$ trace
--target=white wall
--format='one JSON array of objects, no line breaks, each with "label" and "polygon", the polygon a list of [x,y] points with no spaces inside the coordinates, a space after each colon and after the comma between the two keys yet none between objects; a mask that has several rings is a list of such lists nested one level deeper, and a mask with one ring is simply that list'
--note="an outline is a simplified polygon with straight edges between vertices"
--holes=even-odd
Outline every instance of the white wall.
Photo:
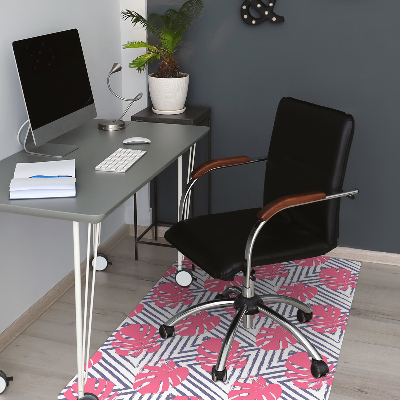
[{"label": "white wall", "polygon": [[[107,0],[20,0],[13,2],[0,2],[0,120],[4,128],[0,129],[0,160],[22,149],[16,139],[16,134],[20,126],[27,118],[11,47],[11,41],[72,28],[79,30],[95,101],[99,118],[114,118],[122,114],[122,103],[110,94],[106,85],[106,77],[113,63],[121,61],[121,28],[120,7],[128,8],[143,7],[145,0],[135,0],[118,2]],[[72,242],[72,223],[69,222],[0,213],[0,252],[1,256],[0,279],[0,303],[6,306],[0,308],[0,333],[63,278],[73,269]],[[129,97],[142,90],[147,94],[145,87],[145,76],[138,77],[136,71],[130,70],[124,60],[123,65],[123,73],[115,74],[112,79],[112,85],[115,91]],[[104,221],[102,231],[103,242],[125,223],[126,206],[122,206]],[[132,109],[134,113],[147,105],[147,96]],[[132,29],[131,40],[136,33]],[[85,233],[85,225],[80,232]],[[82,259],[85,251],[82,247]],[[82,246],[86,244],[83,238]]]},{"label": "white wall", "polygon": [[[122,93],[123,97],[130,98],[134,97],[138,92],[142,92],[143,96],[140,101],[135,102],[127,114],[125,119],[130,121],[130,116],[147,107],[148,103],[147,72],[143,72],[140,74],[135,70],[129,67],[129,62],[138,56],[144,53],[144,49],[124,49],[121,54],[122,76]],[[150,189],[148,184],[137,193],[138,207],[138,224],[144,226],[150,225],[151,221],[150,196]],[[137,25],[134,28],[128,19],[127,21],[121,21],[121,41],[122,45],[130,41],[147,41],[147,36],[146,30]],[[129,9],[134,10],[142,15],[147,15],[147,0],[120,0],[120,4],[121,10]],[[126,223],[133,224],[134,219],[133,206],[133,198],[126,203],[126,215],[125,217]]]}]

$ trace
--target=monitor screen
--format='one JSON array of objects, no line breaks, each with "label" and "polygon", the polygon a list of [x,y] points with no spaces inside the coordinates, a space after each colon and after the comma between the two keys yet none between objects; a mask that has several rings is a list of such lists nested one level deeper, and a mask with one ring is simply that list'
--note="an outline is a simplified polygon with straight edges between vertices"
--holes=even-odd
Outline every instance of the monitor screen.
[{"label": "monitor screen", "polygon": [[64,31],[17,41],[13,42],[13,49],[27,111],[36,145],[44,143],[94,118],[96,114],[93,96],[87,71],[78,31],[75,29]]}]

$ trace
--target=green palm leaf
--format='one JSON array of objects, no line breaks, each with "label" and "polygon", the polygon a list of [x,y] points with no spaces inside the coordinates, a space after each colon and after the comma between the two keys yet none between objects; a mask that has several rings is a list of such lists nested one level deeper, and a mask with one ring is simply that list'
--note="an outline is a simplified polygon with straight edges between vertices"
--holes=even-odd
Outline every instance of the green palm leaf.
[{"label": "green palm leaf", "polygon": [[129,65],[131,68],[135,68],[139,72],[144,72],[149,62],[153,62],[158,60],[161,58],[159,53],[147,53],[138,57],[132,61]]},{"label": "green palm leaf", "polygon": [[189,28],[193,21],[199,14],[203,7],[203,0],[188,0],[182,5],[177,14],[175,21],[176,26],[185,30]]},{"label": "green palm leaf", "polygon": [[138,13],[134,11],[129,10],[125,10],[121,12],[121,14],[123,19],[126,20],[130,19],[135,27],[138,24],[142,25],[142,26],[152,34],[159,35],[160,31],[142,16]]},{"label": "green palm leaf", "polygon": [[131,48],[146,48],[151,51],[154,52],[160,52],[158,48],[155,46],[154,46],[142,41],[132,41],[134,42],[129,42],[124,45],[123,46],[124,49]]},{"label": "green palm leaf", "polygon": [[[203,8],[203,0],[187,0],[180,8],[179,10],[169,9],[162,15],[154,13],[149,14],[147,19],[134,11],[126,10],[122,11],[122,18],[126,20],[130,19],[134,26],[138,24],[142,26],[152,35],[156,35],[160,41],[158,45],[151,45],[142,41],[135,41],[129,42],[122,47],[125,48],[146,48],[146,53],[138,57],[130,63],[130,67],[135,68],[140,72],[144,71],[148,63],[161,59],[165,60],[160,65],[158,74],[170,77],[171,71],[167,75],[167,70],[174,70],[173,75],[179,74],[179,67],[173,57],[175,51],[182,38],[183,33],[187,30]],[[161,67],[165,69],[162,73]]]}]

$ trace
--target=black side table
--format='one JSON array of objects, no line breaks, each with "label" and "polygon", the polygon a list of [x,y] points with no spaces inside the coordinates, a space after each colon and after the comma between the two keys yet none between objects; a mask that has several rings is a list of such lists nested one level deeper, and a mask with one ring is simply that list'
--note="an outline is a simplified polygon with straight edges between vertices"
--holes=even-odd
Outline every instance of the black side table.
[{"label": "black side table", "polygon": [[[132,121],[140,122],[163,123],[170,124],[193,125],[199,125],[205,122],[210,129],[208,135],[208,144],[207,148],[208,160],[211,160],[211,107],[187,107],[185,113],[174,115],[165,115],[155,114],[150,106],[131,116]],[[154,239],[157,240],[158,238],[157,228],[160,223],[158,220],[157,209],[157,176],[153,182],[154,195],[153,222],[139,237],[137,234],[137,203],[136,192],[134,196],[134,222],[135,244],[135,259],[138,260],[138,250],[137,245],[145,235],[148,232],[154,227]],[[208,214],[211,214],[211,174],[208,174]],[[173,247],[173,246],[157,242],[141,242],[144,244],[168,247]],[[193,196],[192,205],[192,211],[194,208],[194,198]]]}]

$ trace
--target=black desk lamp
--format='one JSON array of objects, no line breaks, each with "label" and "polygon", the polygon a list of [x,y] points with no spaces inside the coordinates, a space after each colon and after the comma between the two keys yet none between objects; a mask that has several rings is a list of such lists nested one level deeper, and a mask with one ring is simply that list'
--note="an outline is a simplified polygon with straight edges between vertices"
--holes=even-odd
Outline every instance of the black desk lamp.
[{"label": "black desk lamp", "polygon": [[142,91],[133,99],[127,99],[116,94],[111,88],[109,82],[111,75],[122,70],[122,66],[118,63],[114,63],[112,69],[111,69],[107,78],[107,85],[110,91],[113,95],[121,100],[126,101],[130,101],[130,103],[127,107],[123,113],[118,119],[114,120],[100,120],[98,124],[98,128],[102,130],[109,131],[114,131],[121,130],[125,128],[125,122],[121,120],[132,105],[136,101],[140,99],[143,95]]}]

